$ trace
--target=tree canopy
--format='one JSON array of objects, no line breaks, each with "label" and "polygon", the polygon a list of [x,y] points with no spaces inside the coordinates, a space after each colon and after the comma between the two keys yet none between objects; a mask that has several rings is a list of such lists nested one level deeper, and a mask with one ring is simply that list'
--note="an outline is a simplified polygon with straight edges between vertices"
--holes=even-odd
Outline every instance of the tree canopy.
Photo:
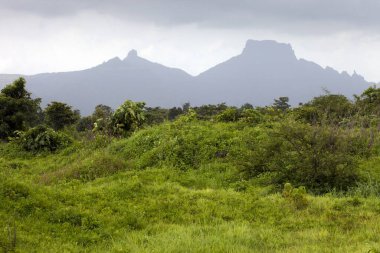
[{"label": "tree canopy", "polygon": [[71,125],[78,121],[80,117],[79,111],[76,111],[72,109],[72,107],[64,103],[55,101],[53,102],[52,102],[46,107],[44,111],[46,119],[46,123],[50,126],[55,130],[60,130],[64,128],[66,126]]},{"label": "tree canopy", "polygon": [[132,131],[142,126],[145,121],[145,115],[144,111],[145,103],[143,102],[134,102],[130,100],[126,100],[114,113],[112,117],[111,122],[113,129],[114,133],[119,134],[124,134],[128,132]]},{"label": "tree canopy", "polygon": [[30,127],[37,123],[38,119],[39,119],[38,115],[41,110],[40,107],[41,99],[38,98],[36,99],[31,98],[31,94],[26,90],[25,86],[26,82],[24,78],[20,77],[20,78],[14,81],[13,83],[6,86],[1,90],[0,97],[0,138],[5,139],[14,135],[15,130],[25,130]]}]

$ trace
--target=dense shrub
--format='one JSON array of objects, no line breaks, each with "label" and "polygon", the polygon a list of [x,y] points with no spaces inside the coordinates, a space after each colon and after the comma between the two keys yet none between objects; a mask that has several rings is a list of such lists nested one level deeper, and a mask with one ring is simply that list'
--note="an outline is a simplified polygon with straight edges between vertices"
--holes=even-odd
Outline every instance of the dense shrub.
[{"label": "dense shrub", "polygon": [[18,132],[18,137],[15,138],[14,141],[21,146],[24,150],[29,151],[35,152],[44,151],[54,151],[71,143],[71,139],[69,137],[62,133],[57,132],[50,128],[43,126],[38,126],[33,128],[32,128],[25,132]]},{"label": "dense shrub", "polygon": [[290,183],[286,183],[283,190],[282,195],[284,198],[294,205],[296,209],[305,209],[308,205],[309,203],[307,198],[306,197],[307,194],[306,191],[305,187],[301,186],[297,188],[294,188]]},{"label": "dense shrub", "polygon": [[145,121],[145,117],[144,110],[145,102],[135,102],[128,100],[126,100],[113,114],[111,118],[111,124],[114,134],[119,135],[124,135],[127,133],[135,130],[142,126]]},{"label": "dense shrub", "polygon": [[175,122],[176,125],[179,125],[183,123],[187,123],[192,122],[197,120],[199,115],[197,113],[194,109],[190,108],[186,113],[178,117],[176,121]]},{"label": "dense shrub", "polygon": [[79,132],[83,132],[88,131],[93,129],[94,125],[94,124],[93,120],[91,116],[88,116],[80,118],[76,125],[76,130]]},{"label": "dense shrub", "polygon": [[237,108],[227,108],[227,109],[221,112],[215,116],[216,121],[221,122],[234,122],[238,121],[239,117],[240,117],[239,112]]},{"label": "dense shrub", "polygon": [[346,190],[357,182],[359,178],[358,163],[361,159],[371,154],[371,137],[368,131],[360,131],[352,129],[345,129],[328,126],[313,126],[288,119],[281,123],[275,124],[273,129],[267,129],[267,137],[258,142],[257,140],[247,140],[253,142],[250,147],[251,151],[251,157],[242,169],[252,177],[263,172],[270,172],[274,175],[273,179],[276,184],[281,185],[286,182],[290,182],[296,186],[303,185],[313,190],[320,192],[325,192],[334,188],[341,190]]},{"label": "dense shrub", "polygon": [[114,152],[121,153],[128,159],[136,159],[136,165],[141,168],[151,167],[159,165],[163,165],[175,167],[182,169],[197,168],[216,159],[223,161],[228,155],[234,136],[234,131],[223,124],[215,124],[203,122],[185,122],[190,119],[186,115],[182,115],[176,122],[170,124],[166,124],[138,132],[129,139],[118,143],[112,147]]},{"label": "dense shrub", "polygon": [[354,112],[354,105],[349,99],[342,95],[327,94],[322,96],[316,97],[312,100],[306,104],[298,108],[294,109],[294,113],[298,119],[311,124],[319,124],[324,123],[336,125],[342,124],[346,120],[352,116]]},{"label": "dense shrub", "polygon": [[242,110],[239,121],[247,123],[256,124],[257,124],[263,121],[263,115],[257,110],[249,108],[245,109]]}]

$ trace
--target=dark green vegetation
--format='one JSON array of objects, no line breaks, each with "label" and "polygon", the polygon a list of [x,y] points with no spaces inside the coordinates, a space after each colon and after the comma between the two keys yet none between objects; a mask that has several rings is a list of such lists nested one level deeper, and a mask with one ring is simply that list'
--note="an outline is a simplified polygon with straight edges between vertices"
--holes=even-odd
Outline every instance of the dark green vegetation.
[{"label": "dark green vegetation", "polygon": [[128,101],[114,112],[107,106],[99,105],[93,114],[66,125],[62,130],[56,131],[46,126],[46,114],[41,110],[36,110],[39,119],[36,123],[20,128],[0,145],[0,249],[6,252],[287,252],[378,252],[380,248],[380,184],[379,123],[377,116],[380,111],[380,97],[376,88],[370,88],[352,102],[342,96],[327,94],[296,108],[289,108],[287,98],[277,99],[272,107],[255,108],[248,104],[238,108],[221,105],[210,105],[193,108],[189,105],[176,109],[144,108],[144,104]]},{"label": "dark green vegetation", "polygon": [[38,119],[39,111],[40,99],[32,99],[30,93],[25,90],[25,79],[21,78],[15,81],[14,83],[7,86],[1,90],[0,95],[0,138],[3,139],[10,136],[14,135],[14,131],[19,130],[24,130],[36,123]]}]

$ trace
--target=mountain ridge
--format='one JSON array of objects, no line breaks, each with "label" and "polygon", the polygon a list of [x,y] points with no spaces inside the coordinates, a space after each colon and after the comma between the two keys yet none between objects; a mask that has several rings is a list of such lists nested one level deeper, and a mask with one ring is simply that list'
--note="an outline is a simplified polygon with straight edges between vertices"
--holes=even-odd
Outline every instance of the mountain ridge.
[{"label": "mountain ridge", "polygon": [[[258,106],[268,105],[278,96],[288,96],[293,105],[307,101],[313,97],[320,95],[324,89],[348,96],[361,93],[370,83],[355,72],[351,75],[344,71],[340,73],[331,67],[322,67],[314,62],[297,58],[291,45],[270,40],[259,41],[255,40],[248,40],[241,54],[235,56],[195,76],[189,74],[182,69],[168,67],[158,63],[150,61],[139,56],[137,51],[132,48],[124,59],[117,57],[112,58],[96,66],[84,70],[63,72],[45,73],[29,76],[25,75],[28,89],[36,96],[42,98],[44,104],[54,100],[63,101],[81,110],[82,114],[89,114],[97,104],[105,104],[115,107],[127,99],[146,101],[149,106],[160,106],[167,107],[178,106],[188,101],[195,105],[224,102],[234,105],[238,105],[248,102]],[[6,83],[7,77],[9,84],[16,75],[0,75],[0,87]]]}]

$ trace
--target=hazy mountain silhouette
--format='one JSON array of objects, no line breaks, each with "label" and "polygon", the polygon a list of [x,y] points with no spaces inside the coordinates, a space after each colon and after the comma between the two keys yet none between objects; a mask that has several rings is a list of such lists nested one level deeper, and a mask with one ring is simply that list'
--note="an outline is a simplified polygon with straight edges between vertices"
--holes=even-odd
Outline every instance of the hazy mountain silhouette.
[{"label": "hazy mountain silhouette", "polygon": [[22,76],[24,75],[16,74],[0,74],[0,85],[1,89],[5,84],[11,83],[14,80],[21,76]]},{"label": "hazy mountain silhouette", "polygon": [[[356,74],[350,76],[346,72],[340,73],[331,68],[323,68],[316,64],[302,59],[297,59],[290,45],[269,41],[257,41],[249,40],[241,54],[204,72],[198,76],[194,77],[181,70],[153,63],[138,56],[136,51],[132,50],[124,60],[117,58],[112,59],[96,67],[81,71],[43,74],[25,77],[28,82],[28,88],[35,96],[43,98],[44,103],[54,100],[66,102],[76,108],[80,109],[83,114],[90,114],[96,105],[101,103],[115,107],[119,105],[126,99],[130,99],[138,101],[146,101],[149,106],[162,106],[166,107],[177,106],[188,101],[195,105],[225,102],[234,105],[240,105],[247,102],[257,105],[267,105],[272,103],[274,98],[281,96],[288,96],[292,104],[308,101],[313,97],[323,93],[323,89],[348,96],[361,93],[369,84],[364,78]],[[10,83],[15,75],[0,75],[0,84]]]},{"label": "hazy mountain silhouette", "polygon": [[362,92],[369,84],[364,78],[356,74],[350,76],[346,72],[340,73],[329,67],[325,69],[314,63],[301,59],[297,59],[292,48],[289,44],[278,43],[274,41],[258,41],[248,40],[242,54],[241,54],[204,72],[197,77],[197,90],[207,94],[207,101],[202,96],[193,102],[199,103],[211,103],[226,102],[230,104],[240,104],[246,101],[250,102],[256,105],[266,105],[272,103],[274,98],[287,95],[294,106],[300,102],[305,102],[318,95],[323,93],[325,88],[332,93],[343,94],[347,96],[351,96]]},{"label": "hazy mountain silhouette", "polygon": [[136,51],[132,50],[124,60],[118,58],[114,58],[98,66],[82,71],[41,74],[31,76],[26,76],[27,84],[27,89],[31,91],[35,96],[43,98],[44,103],[51,101],[62,101],[67,103],[78,109],[84,114],[88,114],[92,112],[97,104],[103,103],[115,108],[123,102],[126,98],[136,101],[145,101],[152,105],[157,105],[169,107],[175,104],[180,104],[187,100],[181,97],[181,89],[187,86],[192,76],[181,70],[167,67],[156,63],[151,62],[139,57]]}]

